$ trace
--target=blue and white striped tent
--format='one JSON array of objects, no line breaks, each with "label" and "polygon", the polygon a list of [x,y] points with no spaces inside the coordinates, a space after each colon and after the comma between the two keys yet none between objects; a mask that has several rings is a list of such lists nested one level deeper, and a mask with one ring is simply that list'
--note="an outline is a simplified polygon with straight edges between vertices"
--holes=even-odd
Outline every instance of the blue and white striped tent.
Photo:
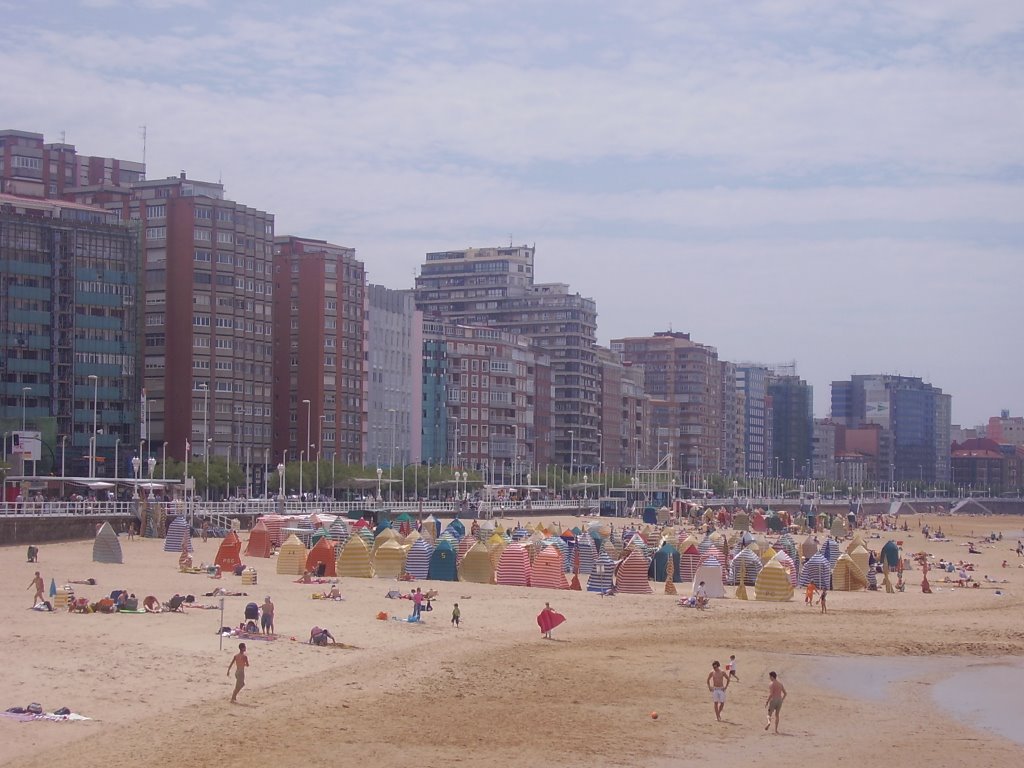
[{"label": "blue and white striped tent", "polygon": [[821,551],[829,562],[830,568],[834,569],[837,561],[842,553],[843,553],[837,540],[830,538],[826,542]]},{"label": "blue and white striped tent", "polygon": [[344,544],[348,539],[350,535],[349,527],[347,523],[342,517],[338,517],[330,526],[328,530],[331,540]]},{"label": "blue and white striped tent", "polygon": [[187,551],[193,552],[190,529],[184,517],[178,516],[168,526],[163,549],[166,552],[174,552],[181,553],[184,542],[187,547]]},{"label": "blue and white striped tent", "polygon": [[829,562],[821,551],[814,555],[805,562],[800,570],[797,583],[799,587],[806,587],[808,583],[813,583],[820,589],[829,589],[831,586],[831,567]]},{"label": "blue and white striped tent", "polygon": [[580,564],[579,571],[580,575],[589,575],[593,573],[596,556],[596,551],[591,537],[587,536],[581,536],[578,540],[579,564]]},{"label": "blue and white striped tent", "polygon": [[744,575],[743,583],[748,586],[754,586],[758,575],[763,567],[761,558],[749,548],[743,548],[731,559],[729,580],[730,584],[739,584],[741,571]]},{"label": "blue and white striped tent", "polygon": [[417,579],[427,579],[429,571],[430,559],[434,551],[434,547],[427,538],[421,537],[413,543],[408,553],[405,563],[405,572]]},{"label": "blue and white striped tent", "polygon": [[520,526],[515,528],[511,536],[512,541],[518,542],[523,540],[529,538],[531,534],[526,528]]},{"label": "blue and white striped tent", "polygon": [[596,592],[604,592],[612,589],[615,566],[615,563],[608,554],[602,551],[598,554],[594,565],[594,569],[588,579],[587,587],[587,591]]}]

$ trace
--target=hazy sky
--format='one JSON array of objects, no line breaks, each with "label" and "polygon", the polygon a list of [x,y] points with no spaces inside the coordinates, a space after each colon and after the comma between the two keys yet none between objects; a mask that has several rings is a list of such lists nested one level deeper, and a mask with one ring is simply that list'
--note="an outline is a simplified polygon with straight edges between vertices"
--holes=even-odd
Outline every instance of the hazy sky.
[{"label": "hazy sky", "polygon": [[598,301],[600,341],[668,329],[687,331],[729,360],[798,361],[798,371],[814,385],[816,414],[829,410],[829,382],[858,372],[920,375],[953,395],[953,421],[974,425],[1006,407],[1024,416],[1021,298],[1024,286],[1024,2],[1009,0],[682,2],[387,0],[291,2],[188,0],[0,0],[0,126],[37,131],[58,142],[61,130],[83,153],[142,159],[141,125],[147,125],[149,178],[178,174],[225,182],[229,198],[275,213],[277,232],[321,238],[356,248],[374,283],[408,288],[427,250],[535,242],[539,280],[564,282]]}]

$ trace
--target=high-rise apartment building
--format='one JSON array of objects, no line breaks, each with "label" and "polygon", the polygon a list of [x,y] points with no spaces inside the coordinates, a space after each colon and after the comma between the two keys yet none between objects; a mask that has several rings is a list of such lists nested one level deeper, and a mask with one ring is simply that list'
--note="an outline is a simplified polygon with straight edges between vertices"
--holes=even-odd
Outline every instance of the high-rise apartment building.
[{"label": "high-rise apartment building", "polygon": [[488,480],[497,483],[522,482],[538,465],[536,421],[537,407],[551,397],[537,386],[538,372],[551,366],[547,356],[523,337],[490,327],[471,326],[427,320],[424,324],[423,351],[423,455],[429,462],[479,470]]},{"label": "high-rise apartment building", "polygon": [[832,386],[832,419],[848,427],[875,425],[882,430],[880,466],[879,476],[895,482],[903,481],[946,482],[950,479],[950,459],[951,397],[919,378],[883,374],[879,375],[855,375],[848,381],[833,381]]},{"label": "high-rise apartment building", "polygon": [[366,314],[363,307],[366,299],[365,268],[353,249],[313,239],[291,236],[275,237],[274,250],[273,338],[274,350],[273,423],[273,457],[287,453],[296,460],[304,450],[304,456],[353,464],[362,464],[367,423],[364,390]]},{"label": "high-rise apartment building", "polygon": [[772,411],[773,458],[778,463],[778,474],[782,477],[794,479],[810,477],[812,468],[813,424],[813,388],[805,381],[794,375],[773,375],[768,378],[767,389],[771,401]]},{"label": "high-rise apartment building", "polygon": [[[137,360],[140,298],[138,229],[105,210],[68,202],[32,199],[0,194],[0,391],[5,436],[24,427],[42,433],[41,456],[35,468],[39,473],[73,476],[126,476],[140,436],[140,367]],[[91,451],[95,424],[96,450]],[[121,464],[115,468],[115,453]]]},{"label": "high-rise apartment building", "polygon": [[421,459],[422,395],[423,315],[417,308],[412,290],[394,290],[371,284],[367,290],[367,403],[368,429],[365,461],[378,467],[401,467]]},{"label": "high-rise apartment building", "polygon": [[151,414],[151,440],[167,442],[167,454],[182,460],[189,442],[193,459],[206,455],[225,457],[251,468],[252,487],[261,489],[263,466],[271,461],[272,433],[273,296],[275,276],[273,272],[274,216],[225,198],[223,185],[187,179],[184,173],[177,177],[139,182],[133,186],[129,217],[142,225],[145,300],[144,327],[145,383]]},{"label": "high-rise apartment building", "polygon": [[43,134],[17,130],[0,130],[0,193],[55,199],[73,196],[77,188],[102,185],[127,188],[145,178],[145,166],[141,163],[113,158],[79,155],[74,145],[63,143],[45,143]]},{"label": "high-rise apartment building", "polygon": [[649,337],[635,337],[613,340],[611,346],[628,363],[643,367],[645,392],[651,399],[651,438],[655,463],[667,462],[664,466],[678,471],[695,473],[692,482],[719,471],[722,448],[720,437],[721,417],[721,371],[716,348],[692,341],[689,334],[668,331],[656,333]]},{"label": "high-rise apartment building", "polygon": [[720,436],[721,446],[718,473],[726,477],[739,477],[746,475],[745,440],[746,408],[744,391],[737,386],[738,367],[733,363],[720,360],[721,417]]},{"label": "high-rise apartment building", "polygon": [[744,419],[743,439],[745,466],[745,476],[750,477],[765,477],[772,476],[775,470],[773,457],[771,400],[768,395],[767,384],[770,371],[766,366],[745,363],[736,366],[736,387],[743,395]]},{"label": "high-rise apartment building", "polygon": [[829,481],[837,479],[836,462],[837,429],[843,429],[828,419],[814,419],[812,445],[812,468],[811,475],[812,479]]},{"label": "high-rise apartment building", "polygon": [[568,468],[570,464],[596,466],[599,460],[598,444],[600,399],[600,374],[594,349],[596,337],[596,305],[594,300],[570,293],[568,285],[560,283],[534,283],[534,247],[514,246],[428,253],[416,282],[416,303],[426,316],[466,325],[495,327],[527,338],[550,355],[554,406],[548,438],[553,447],[554,461]]},{"label": "high-rise apartment building", "polygon": [[638,467],[650,441],[648,418],[650,411],[650,399],[644,390],[644,372],[642,366],[626,365],[618,353],[606,348],[596,347],[601,373],[601,424],[599,460],[598,470],[604,472],[632,472]]}]

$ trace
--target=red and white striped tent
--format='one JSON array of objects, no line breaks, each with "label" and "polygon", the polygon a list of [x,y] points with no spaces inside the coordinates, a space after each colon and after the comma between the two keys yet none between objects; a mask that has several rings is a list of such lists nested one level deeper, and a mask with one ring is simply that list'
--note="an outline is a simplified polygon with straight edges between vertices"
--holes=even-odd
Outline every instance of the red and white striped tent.
[{"label": "red and white striped tent", "polygon": [[532,568],[529,553],[526,547],[517,542],[509,545],[502,550],[497,566],[495,583],[500,585],[521,586],[529,586],[531,582]]},{"label": "red and white striped tent", "polygon": [[700,582],[704,582],[706,594],[711,598],[725,598],[724,584],[722,576],[723,572],[723,566],[714,556],[710,556],[698,567],[691,585],[694,593]]},{"label": "red and white striped tent", "polygon": [[460,564],[463,558],[470,548],[478,542],[477,538],[473,536],[463,536],[458,542],[455,548],[456,550],[457,563]]},{"label": "red and white striped tent", "polygon": [[680,577],[683,582],[692,581],[700,562],[700,553],[697,544],[694,542],[688,545],[680,554]]},{"label": "red and white striped tent", "polygon": [[615,584],[617,592],[633,594],[653,594],[648,577],[649,562],[640,549],[635,547],[626,547],[626,557],[617,563],[615,571]]},{"label": "red and white striped tent", "polygon": [[569,589],[563,568],[563,557],[561,551],[553,545],[547,545],[534,559],[530,581],[530,587],[557,589]]},{"label": "red and white striped tent", "polygon": [[786,571],[791,584],[795,587],[797,585],[798,569],[794,561],[786,551],[780,549],[773,559],[779,563]]},{"label": "red and white striped tent", "polygon": [[261,519],[268,531],[270,538],[270,542],[272,546],[280,546],[284,539],[282,528],[292,519],[287,517],[278,515],[264,515]]},{"label": "red and white striped tent", "polygon": [[720,564],[722,571],[721,577],[723,584],[728,580],[728,561],[725,555],[716,547],[709,547],[704,551],[698,564],[698,570],[703,566],[711,559]]}]

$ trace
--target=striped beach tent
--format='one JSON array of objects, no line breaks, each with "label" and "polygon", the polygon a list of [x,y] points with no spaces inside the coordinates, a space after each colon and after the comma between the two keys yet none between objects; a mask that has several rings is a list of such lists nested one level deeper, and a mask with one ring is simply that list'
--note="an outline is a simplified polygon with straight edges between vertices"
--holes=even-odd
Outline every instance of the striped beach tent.
[{"label": "striped beach tent", "polygon": [[838,591],[855,591],[868,588],[866,575],[849,555],[843,554],[838,559],[832,573],[832,589]]},{"label": "striped beach tent", "polygon": [[436,540],[441,535],[441,522],[432,514],[422,521],[421,532],[429,531],[431,538]]},{"label": "striped beach tent", "polygon": [[609,590],[613,587],[613,580],[615,567],[615,563],[609,555],[602,550],[597,555],[592,573],[588,578],[587,591],[596,592],[605,592]]},{"label": "striped beach tent", "polygon": [[861,571],[866,576],[869,569],[870,554],[865,546],[862,544],[847,552]]},{"label": "striped beach tent", "polygon": [[704,582],[706,592],[709,598],[724,598],[726,593],[723,580],[723,564],[712,554],[702,561],[695,574],[692,583],[692,590],[695,592],[700,582]]},{"label": "striped beach tent", "polygon": [[520,525],[513,530],[511,536],[512,540],[516,542],[521,541],[530,537],[531,531]]},{"label": "striped beach tent", "polygon": [[226,572],[233,572],[236,567],[241,563],[241,541],[238,535],[234,530],[229,530],[221,542],[214,561],[216,565]]},{"label": "striped beach tent", "polygon": [[800,546],[800,553],[803,560],[807,560],[819,551],[819,547],[813,536],[808,536]]},{"label": "striped beach tent", "polygon": [[684,548],[680,554],[680,577],[682,582],[687,582],[692,581],[700,562],[700,553],[695,541]]},{"label": "striped beach tent", "polygon": [[774,546],[775,550],[785,551],[792,560],[796,561],[800,555],[795,540],[791,534],[787,532],[778,538]]},{"label": "striped beach tent", "polygon": [[323,563],[324,569],[323,576],[336,577],[336,543],[328,537],[321,537],[308,552],[305,562],[305,570],[311,573],[317,574],[319,564]]},{"label": "striped beach tent", "polygon": [[98,563],[123,564],[123,552],[117,535],[109,522],[104,522],[95,536],[93,550],[93,561]]},{"label": "striped beach tent", "polygon": [[432,580],[449,581],[458,581],[457,558],[455,548],[449,541],[442,537],[431,556],[428,578]]},{"label": "striped beach tent", "polygon": [[584,535],[578,539],[577,550],[579,557],[579,571],[580,575],[587,575],[592,574],[596,556],[596,551],[593,540],[588,536]]},{"label": "striped beach tent", "polygon": [[762,563],[766,563],[772,559],[777,554],[777,550],[771,546],[766,543],[764,547],[759,551],[759,555],[762,561]]},{"label": "striped beach tent", "polygon": [[270,542],[272,546],[280,546],[285,537],[282,530],[286,522],[289,518],[274,514],[276,515],[265,515],[259,519],[266,525],[270,538]]},{"label": "striped beach tent", "polygon": [[830,539],[827,540],[822,548],[822,553],[828,560],[833,570],[841,554],[841,549],[838,542],[834,539]]},{"label": "striped beach tent", "polygon": [[411,576],[416,579],[422,580],[428,578],[430,558],[433,552],[434,548],[430,541],[422,537],[420,537],[412,543],[405,560],[405,571]]},{"label": "striped beach tent", "polygon": [[722,565],[722,580],[723,584],[727,582],[729,577],[728,568],[729,559],[725,554],[716,547],[711,547],[702,554],[700,562],[698,564],[699,569],[708,559],[712,558]]},{"label": "striped beach tent", "polygon": [[841,515],[836,515],[832,522],[830,529],[831,536],[837,539],[842,539],[847,533],[847,527],[846,522]]},{"label": "striped beach tent", "polygon": [[763,566],[762,559],[749,548],[741,548],[732,559],[730,566],[729,583],[737,585],[740,581],[740,571],[744,572],[744,585],[753,586]]},{"label": "striped beach tent", "polygon": [[166,552],[181,553],[184,545],[189,553],[193,551],[191,540],[191,535],[189,526],[184,517],[178,516],[168,526],[163,549]]},{"label": "striped beach tent", "polygon": [[739,531],[748,531],[750,527],[750,518],[746,513],[741,511],[734,515],[732,521],[732,529]]},{"label": "striped beach tent", "polygon": [[831,567],[829,561],[825,558],[824,554],[819,552],[810,557],[803,565],[798,576],[797,585],[804,588],[808,583],[813,583],[820,589],[827,589],[831,587]]},{"label": "striped beach tent", "polygon": [[755,584],[755,599],[759,601],[769,601],[780,602],[792,600],[794,591],[793,586],[785,569],[778,560],[774,559],[764,565],[757,577]]},{"label": "striped beach tent", "polygon": [[566,579],[563,567],[563,556],[556,546],[550,544],[542,549],[533,561],[530,583],[530,587],[556,589],[568,589],[569,585]]},{"label": "striped beach tent", "polygon": [[464,555],[459,565],[459,581],[487,584],[494,582],[494,571],[487,547],[484,543],[478,541]]},{"label": "striped beach tent", "polygon": [[375,535],[372,547],[374,550],[387,541],[397,541],[399,538],[398,532],[388,526]]},{"label": "striped beach tent", "polygon": [[488,554],[492,564],[492,572],[496,573],[502,552],[510,543],[501,538],[496,542],[492,541],[495,537],[487,543],[488,550]]},{"label": "striped beach tent", "polygon": [[787,552],[780,550],[776,555],[774,559],[786,570],[791,583],[795,587],[797,583],[798,569],[795,563]]},{"label": "striped beach tent", "polygon": [[316,527],[310,539],[310,546],[313,547],[322,539],[329,538],[329,529],[325,526]]},{"label": "striped beach tent", "polygon": [[349,525],[344,518],[338,517],[331,524],[328,529],[330,538],[336,542],[343,543],[347,541],[350,535]]},{"label": "striped beach tent", "polygon": [[276,573],[284,575],[303,575],[305,568],[307,549],[297,535],[293,533],[282,544],[278,553],[276,565]]},{"label": "striped beach tent", "polygon": [[514,542],[504,548],[500,556],[496,572],[496,584],[515,586],[530,586],[532,566],[527,548],[519,542]]},{"label": "striped beach tent", "polygon": [[373,553],[373,569],[377,577],[390,579],[397,578],[401,575],[405,567],[407,550],[396,539],[392,538],[384,541],[377,546]]},{"label": "striped beach tent", "polygon": [[456,517],[446,526],[445,531],[450,532],[456,540],[458,540],[464,537],[466,532],[465,525]]},{"label": "striped beach tent", "polygon": [[469,535],[471,536],[465,536],[459,539],[456,549],[457,562],[460,563],[467,551],[479,541],[475,536]]},{"label": "striped beach tent", "polygon": [[246,557],[270,558],[271,554],[271,544],[269,532],[266,525],[263,520],[259,520],[250,532],[245,552]]},{"label": "striped beach tent", "polygon": [[370,547],[362,536],[352,536],[340,550],[336,563],[336,572],[339,577],[370,578],[374,577],[374,571],[370,556]]},{"label": "striped beach tent", "polygon": [[648,577],[649,564],[640,547],[630,547],[625,550],[626,556],[615,565],[615,587],[618,592],[632,594],[649,594],[653,593]]},{"label": "striped beach tent", "polygon": [[750,518],[750,528],[754,531],[761,533],[767,532],[767,522],[765,514],[758,508]]}]

